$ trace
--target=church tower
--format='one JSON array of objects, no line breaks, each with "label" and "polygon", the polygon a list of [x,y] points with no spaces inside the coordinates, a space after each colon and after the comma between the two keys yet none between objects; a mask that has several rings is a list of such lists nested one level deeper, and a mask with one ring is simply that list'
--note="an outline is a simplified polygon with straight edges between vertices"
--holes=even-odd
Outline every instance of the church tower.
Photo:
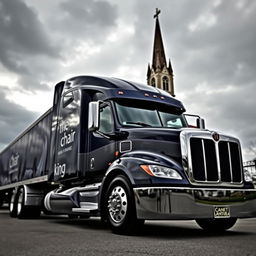
[{"label": "church tower", "polygon": [[152,64],[151,68],[149,63],[148,65],[147,78],[147,84],[157,88],[162,89],[169,93],[173,96],[175,96],[174,92],[173,75],[173,71],[170,59],[169,58],[168,67],[167,65],[164,48],[162,37],[161,33],[159,20],[158,17],[160,13],[160,11],[157,7],[156,11],[156,15],[155,13],[154,18],[156,18],[155,31],[154,39],[153,52]]}]

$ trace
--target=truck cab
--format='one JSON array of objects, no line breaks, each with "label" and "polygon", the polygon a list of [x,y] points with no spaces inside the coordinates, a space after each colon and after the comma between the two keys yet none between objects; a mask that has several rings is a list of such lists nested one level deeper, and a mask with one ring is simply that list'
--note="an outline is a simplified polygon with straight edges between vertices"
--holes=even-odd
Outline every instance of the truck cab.
[{"label": "truck cab", "polygon": [[[53,166],[53,179],[63,185],[65,189],[50,193],[45,202],[48,209],[52,211],[91,215],[98,214],[107,221],[115,232],[122,232],[142,222],[146,219],[195,219],[201,227],[209,229],[227,229],[234,225],[237,218],[255,216],[256,212],[255,202],[256,194],[251,182],[245,179],[243,174],[241,149],[239,140],[231,136],[204,129],[204,122],[199,116],[197,120],[197,128],[189,126],[185,117],[185,109],[182,103],[165,92],[156,88],[114,78],[104,78],[83,76],[70,79],[64,83],[56,108],[55,114],[57,122],[53,128],[54,161]],[[61,207],[58,201],[62,197],[69,198],[69,204]],[[74,191],[73,184],[80,184]]]}]

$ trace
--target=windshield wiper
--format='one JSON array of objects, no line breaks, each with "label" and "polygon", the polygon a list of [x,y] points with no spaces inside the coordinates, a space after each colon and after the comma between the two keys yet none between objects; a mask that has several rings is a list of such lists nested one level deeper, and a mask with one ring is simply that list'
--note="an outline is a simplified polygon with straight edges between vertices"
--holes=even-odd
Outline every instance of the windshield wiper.
[{"label": "windshield wiper", "polygon": [[128,124],[132,124],[139,125],[143,127],[152,127],[152,126],[148,124],[143,122],[138,122],[128,121],[124,123]]}]

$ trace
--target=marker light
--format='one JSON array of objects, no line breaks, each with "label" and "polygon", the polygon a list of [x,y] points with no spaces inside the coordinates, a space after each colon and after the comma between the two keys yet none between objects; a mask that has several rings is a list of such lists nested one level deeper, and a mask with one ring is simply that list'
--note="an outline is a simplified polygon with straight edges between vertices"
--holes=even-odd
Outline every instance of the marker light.
[{"label": "marker light", "polygon": [[181,176],[176,170],[162,166],[158,165],[141,165],[140,167],[148,174],[151,176],[159,177],[164,178],[174,179],[178,180],[182,180],[182,178]]}]

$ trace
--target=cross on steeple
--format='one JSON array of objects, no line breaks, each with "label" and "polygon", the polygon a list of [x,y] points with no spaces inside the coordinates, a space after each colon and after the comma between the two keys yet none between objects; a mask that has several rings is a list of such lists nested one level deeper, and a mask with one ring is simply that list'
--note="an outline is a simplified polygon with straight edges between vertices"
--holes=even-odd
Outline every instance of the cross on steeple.
[{"label": "cross on steeple", "polygon": [[160,15],[161,10],[157,8],[156,9],[156,13],[154,14],[154,18],[158,18],[159,13]]}]

